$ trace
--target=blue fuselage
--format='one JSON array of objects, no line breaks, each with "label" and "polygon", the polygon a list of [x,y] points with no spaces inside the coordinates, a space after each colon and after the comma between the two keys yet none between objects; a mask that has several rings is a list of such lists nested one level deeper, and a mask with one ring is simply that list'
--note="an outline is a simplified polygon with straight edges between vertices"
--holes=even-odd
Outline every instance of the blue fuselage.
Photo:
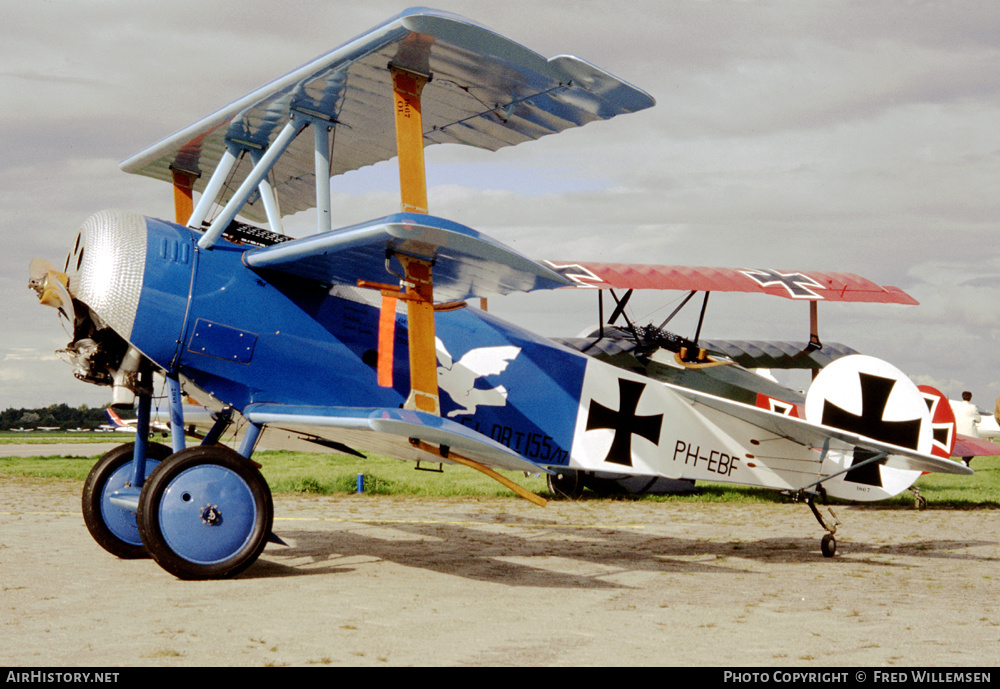
[{"label": "blue fuselage", "polygon": [[[196,248],[197,232],[172,223],[147,218],[147,255],[141,295],[130,342],[166,371],[182,375],[238,411],[253,403],[281,404],[290,407],[394,408],[403,405],[410,387],[406,318],[397,314],[392,388],[378,386],[376,374],[379,311],[376,293],[350,287],[337,288],[284,274],[251,270],[241,260],[247,248],[224,241],[207,251]],[[565,464],[571,447],[586,362],[585,356],[500,320],[478,309],[468,307],[436,315],[441,415],[469,427],[541,464]],[[508,355],[505,362],[490,364],[488,359],[497,352]]]}]

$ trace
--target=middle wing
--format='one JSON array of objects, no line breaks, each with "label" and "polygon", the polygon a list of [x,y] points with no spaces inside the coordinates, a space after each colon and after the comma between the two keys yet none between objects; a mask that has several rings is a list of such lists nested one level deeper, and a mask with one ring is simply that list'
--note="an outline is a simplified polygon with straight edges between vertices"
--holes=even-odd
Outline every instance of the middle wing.
[{"label": "middle wing", "polygon": [[543,265],[529,259],[487,236],[455,222],[423,214],[401,213],[368,222],[245,252],[244,262],[253,269],[279,271],[327,284],[356,285],[358,280],[383,281],[388,277],[385,267],[392,251],[434,260],[434,296],[443,299],[461,299],[537,289],[548,289],[569,285],[570,281]]},{"label": "middle wing", "polygon": [[707,351],[721,353],[745,368],[751,369],[757,368],[785,370],[790,369],[806,369],[819,370],[836,359],[860,352],[840,343],[823,342],[821,350],[811,347],[811,343],[803,341],[757,341],[735,340],[703,340],[699,342]]}]

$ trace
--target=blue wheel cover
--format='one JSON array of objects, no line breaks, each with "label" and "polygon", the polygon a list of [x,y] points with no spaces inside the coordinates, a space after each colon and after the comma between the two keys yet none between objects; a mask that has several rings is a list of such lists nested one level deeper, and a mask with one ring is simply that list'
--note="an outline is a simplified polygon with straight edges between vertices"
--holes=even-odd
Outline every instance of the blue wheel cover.
[{"label": "blue wheel cover", "polygon": [[[111,494],[127,487],[132,477],[132,461],[125,463],[113,472],[103,486],[100,505],[101,518],[112,534],[124,542],[139,547],[142,543],[137,524],[135,513],[127,509],[115,505],[110,502]],[[145,478],[147,478],[160,462],[147,457],[145,463]]]},{"label": "blue wheel cover", "polygon": [[251,489],[240,475],[222,466],[208,464],[193,467],[182,472],[173,479],[161,496],[158,513],[159,528],[166,543],[177,556],[195,564],[208,565],[222,562],[239,553],[251,539],[254,533],[257,519],[257,506]]}]

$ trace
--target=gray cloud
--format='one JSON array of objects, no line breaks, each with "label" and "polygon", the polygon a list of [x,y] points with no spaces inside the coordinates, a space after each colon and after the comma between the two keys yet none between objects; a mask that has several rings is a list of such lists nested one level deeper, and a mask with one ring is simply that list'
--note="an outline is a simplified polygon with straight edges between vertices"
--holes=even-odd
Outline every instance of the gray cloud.
[{"label": "gray cloud", "polygon": [[[935,380],[949,396],[968,388],[985,407],[1000,393],[1000,362],[997,358],[1000,261],[996,242],[1000,169],[1000,7],[993,2],[909,3],[692,2],[450,2],[443,5],[547,55],[574,53],[646,89],[659,101],[655,109],[493,154],[447,147],[429,149],[432,212],[469,224],[534,257],[844,270],[908,289],[923,305],[909,308],[822,306],[821,334],[894,362],[921,382]],[[116,162],[400,11],[400,5],[382,0],[356,4],[243,2],[82,3],[58,0],[9,7],[0,36],[3,140],[0,159],[0,226],[7,244],[2,260],[4,332],[0,341],[1,407],[107,401],[106,391],[73,381],[69,367],[50,358],[65,339],[52,310],[40,307],[25,286],[31,256],[60,261],[78,225],[92,212],[117,205],[161,217],[172,215],[170,189],[120,172]],[[808,319],[800,305],[713,297],[705,336],[802,337]],[[494,300],[491,310],[548,334],[574,334],[597,318],[591,295],[540,294]],[[396,210],[392,165],[334,181],[336,213],[344,225]],[[645,295],[635,315],[654,314],[677,295]],[[313,222],[305,216],[289,223],[309,232]]]}]

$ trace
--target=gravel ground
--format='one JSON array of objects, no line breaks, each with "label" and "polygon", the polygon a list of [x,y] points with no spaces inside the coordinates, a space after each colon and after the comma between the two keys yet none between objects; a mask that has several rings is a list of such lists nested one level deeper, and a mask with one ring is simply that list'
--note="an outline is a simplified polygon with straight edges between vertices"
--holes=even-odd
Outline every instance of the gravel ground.
[{"label": "gravel ground", "polygon": [[535,665],[840,666],[993,666],[1000,660],[1000,530],[996,511],[839,509],[838,554],[832,561],[819,555],[820,529],[805,505],[739,505],[596,501],[554,502],[542,509],[521,500],[276,496],[275,531],[289,546],[269,545],[257,563],[232,581],[187,582],[176,579],[148,560],[117,560],[94,543],[82,522],[78,483],[0,478],[0,666]]}]

